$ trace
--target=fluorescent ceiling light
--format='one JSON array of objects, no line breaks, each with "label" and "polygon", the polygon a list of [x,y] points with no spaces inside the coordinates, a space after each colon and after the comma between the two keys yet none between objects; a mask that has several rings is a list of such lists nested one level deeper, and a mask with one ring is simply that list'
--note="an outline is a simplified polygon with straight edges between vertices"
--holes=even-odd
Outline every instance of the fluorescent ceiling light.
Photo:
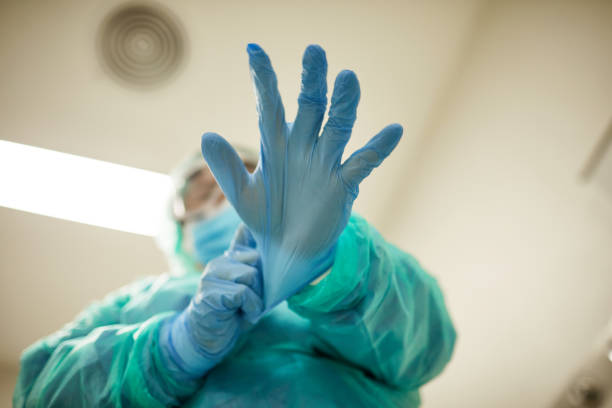
[{"label": "fluorescent ceiling light", "polygon": [[149,236],[153,236],[157,233],[171,186],[169,176],[159,173],[16,143],[0,140],[0,172],[2,179],[0,186],[0,206],[82,223]]}]

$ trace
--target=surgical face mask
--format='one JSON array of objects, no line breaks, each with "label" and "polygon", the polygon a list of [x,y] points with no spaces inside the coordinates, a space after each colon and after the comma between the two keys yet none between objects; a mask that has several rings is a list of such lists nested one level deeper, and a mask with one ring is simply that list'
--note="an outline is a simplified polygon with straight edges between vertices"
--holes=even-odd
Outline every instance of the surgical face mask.
[{"label": "surgical face mask", "polygon": [[183,228],[183,247],[186,252],[193,255],[198,262],[203,266],[207,264],[210,260],[223,254],[228,248],[233,238],[235,232],[242,221],[232,206],[228,204],[222,210],[212,217],[203,220],[187,222]]}]

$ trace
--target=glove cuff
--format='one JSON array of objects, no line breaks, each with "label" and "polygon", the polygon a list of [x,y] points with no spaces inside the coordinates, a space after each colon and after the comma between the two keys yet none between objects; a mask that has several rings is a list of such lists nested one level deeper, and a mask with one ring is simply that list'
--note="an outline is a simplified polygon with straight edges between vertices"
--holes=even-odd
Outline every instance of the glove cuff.
[{"label": "glove cuff", "polygon": [[[263,271],[270,270],[277,271],[277,279],[269,279],[264,281],[265,310],[268,311],[283,301],[300,291],[310,283],[328,271],[333,265],[336,252],[336,243],[333,246],[320,255],[313,259],[300,259],[297,257],[291,256],[280,250],[270,251],[270,253],[262,257],[263,267]],[[299,280],[295,278],[299,276]]]},{"label": "glove cuff", "polygon": [[364,295],[367,288],[367,282],[369,278],[369,269],[363,266],[369,264],[370,241],[366,237],[369,226],[365,220],[354,213],[338,241],[333,265],[329,274],[316,285],[309,285],[289,298],[289,306],[302,315],[329,313],[353,307]]},{"label": "glove cuff", "polygon": [[195,341],[190,333],[187,315],[187,310],[184,311],[165,322],[160,331],[160,344],[165,347],[168,354],[175,364],[183,371],[187,374],[194,377],[201,377],[222,360],[223,355],[211,355],[205,352]]}]

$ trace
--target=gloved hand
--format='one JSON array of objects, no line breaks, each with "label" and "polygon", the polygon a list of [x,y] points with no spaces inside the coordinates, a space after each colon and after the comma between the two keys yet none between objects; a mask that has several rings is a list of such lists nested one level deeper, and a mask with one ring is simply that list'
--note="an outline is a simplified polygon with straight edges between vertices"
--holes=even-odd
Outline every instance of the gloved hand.
[{"label": "gloved hand", "polygon": [[265,52],[256,44],[249,44],[247,49],[252,77],[255,85],[261,137],[259,164],[253,174],[249,174],[235,150],[219,134],[207,133],[202,136],[202,153],[217,181],[228,199],[253,234],[262,257],[264,280],[264,302],[267,310],[295,293],[329,268],[333,262],[335,245],[349,218],[353,202],[357,196],[359,183],[390,154],[400,140],[403,128],[397,124],[388,126],[341,164],[342,154],[351,134],[360,95],[359,83],[353,71],[343,71],[336,77],[328,121],[319,137],[319,133],[327,104],[326,63],[325,51],[319,46],[309,46],[304,53],[301,92],[298,99],[299,107],[294,124],[285,123],[284,109],[277,87],[277,80],[269,59]]},{"label": "gloved hand", "polygon": [[160,333],[160,344],[180,371],[192,377],[200,377],[224,358],[232,349],[240,334],[254,324],[263,312],[261,269],[258,252],[254,249],[255,243],[243,224],[237,231],[234,240],[225,254],[214,259],[208,263],[203,273],[198,290],[185,310],[164,325]]}]

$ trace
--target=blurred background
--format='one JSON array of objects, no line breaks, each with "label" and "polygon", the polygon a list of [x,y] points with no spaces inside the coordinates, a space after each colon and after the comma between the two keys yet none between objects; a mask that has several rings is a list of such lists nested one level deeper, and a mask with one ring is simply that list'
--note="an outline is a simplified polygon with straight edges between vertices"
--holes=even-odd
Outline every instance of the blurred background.
[{"label": "blurred background", "polygon": [[[263,45],[274,63],[289,119],[296,113],[302,50],[312,42],[325,47],[329,62],[329,84],[342,68],[354,69],[360,78],[363,96],[348,153],[356,149],[384,125],[399,121],[406,130],[397,151],[364,183],[355,207],[391,241],[416,256],[441,284],[460,337],[453,359],[441,376],[423,388],[424,407],[546,407],[556,401],[587,357],[612,316],[612,135],[612,1],[397,1],[393,2],[179,1],[128,3],[121,1],[48,1],[0,0],[0,139],[125,166],[159,180],[185,155],[198,149],[201,133],[215,130],[234,143],[257,147],[259,135],[245,48],[250,41]],[[148,229],[47,217],[27,208],[67,197],[92,196],[86,184],[98,191],[113,191],[113,179],[69,180],[57,193],[37,187],[35,181],[51,171],[31,156],[6,153],[17,145],[4,143],[5,163],[0,178],[5,202],[27,191],[29,203],[0,206],[0,405],[9,406],[21,351],[35,340],[59,328],[94,299],[142,276],[162,273],[168,268]],[[133,218],[149,207],[136,200],[155,196],[154,192],[141,193],[137,181],[110,197],[125,207],[95,209],[109,219]],[[143,30],[129,33],[131,23],[144,19]],[[19,179],[28,170],[30,183]]]}]

